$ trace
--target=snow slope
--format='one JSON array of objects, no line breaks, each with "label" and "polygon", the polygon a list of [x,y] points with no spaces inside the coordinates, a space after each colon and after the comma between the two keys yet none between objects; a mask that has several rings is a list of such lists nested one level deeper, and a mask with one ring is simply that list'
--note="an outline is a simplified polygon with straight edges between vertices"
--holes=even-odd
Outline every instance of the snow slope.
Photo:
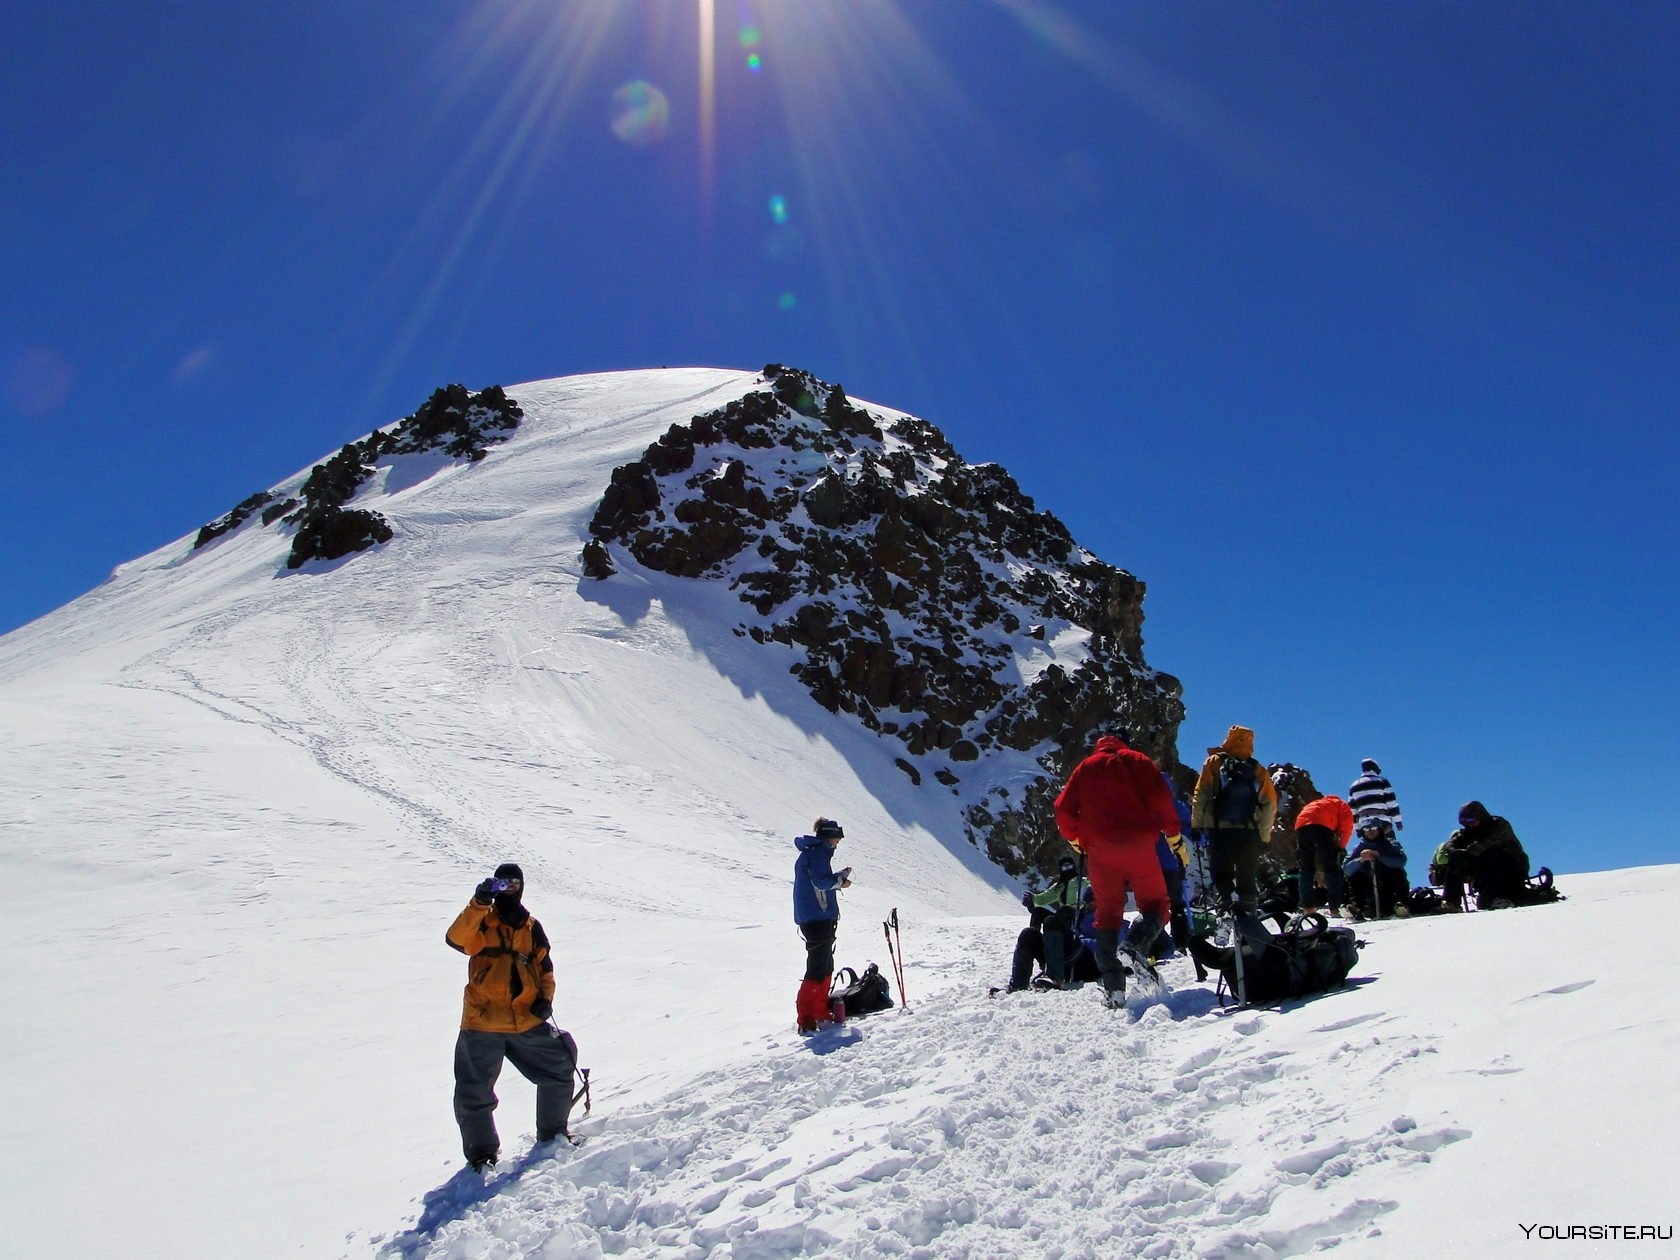
[{"label": "snow slope", "polygon": [[[124,567],[93,593],[0,640],[0,867],[15,958],[0,980],[0,1253],[123,1256],[409,1254],[883,1254],[897,1246],[966,1255],[1292,1252],[1337,1239],[1362,1248],[1436,1243],[1500,1250],[1520,1219],[1636,1220],[1656,1214],[1659,1137],[1674,1129],[1674,1095],[1642,1088],[1674,1054],[1673,965],[1654,937],[1677,871],[1566,878],[1563,907],[1370,928],[1369,985],[1290,1013],[1217,1018],[1188,990],[1130,1024],[1079,994],[985,1000],[1021,920],[1013,888],[961,841],[955,802],[908,784],[886,743],[822,709],[728,628],[738,605],[727,591],[635,572],[579,587],[583,530],[610,473],[672,424],[753,388],[753,374],[698,369],[585,377],[510,387],[528,419],[479,465],[397,458],[365,497],[396,530],[391,545],[335,563],[285,571],[285,538],[247,526],[194,553],[188,537]],[[531,906],[555,940],[559,1012],[597,1073],[595,1141],[581,1152],[527,1156],[532,1091],[510,1071],[501,1084],[506,1177],[493,1201],[466,1209],[446,1186],[459,1158],[448,1093],[463,964],[441,937],[476,880],[509,857],[525,865]],[[857,868],[839,944],[842,963],[881,959],[879,919],[899,907],[917,1011],[858,1024],[855,1044],[801,1043],[786,1030],[803,957],[788,914],[791,838],[820,811],[845,821],[844,860]]]},{"label": "snow slope", "polygon": [[[1331,1246],[1346,1255],[1516,1254],[1531,1243],[1521,1226],[1674,1225],[1671,1142],[1680,1107],[1661,1081],[1680,1046],[1672,997],[1677,970],[1653,930],[1680,889],[1680,867],[1570,877],[1571,900],[1558,906],[1361,926],[1366,945],[1355,986],[1287,1009],[1220,1013],[1185,963],[1170,966],[1181,987],[1166,1000],[1109,1013],[1092,991],[988,997],[976,981],[999,972],[1017,922],[955,920],[925,927],[914,981],[936,991],[909,1012],[874,1016],[810,1043],[775,1033],[758,1056],[650,1103],[610,1111],[582,1150],[539,1148],[489,1184],[490,1197],[474,1203],[448,1182],[424,1205],[425,1223],[390,1239],[384,1254],[414,1256],[1291,1256]],[[1643,1254],[1622,1241],[1555,1245],[1567,1254]],[[870,924],[842,929],[842,953],[857,952]]]}]

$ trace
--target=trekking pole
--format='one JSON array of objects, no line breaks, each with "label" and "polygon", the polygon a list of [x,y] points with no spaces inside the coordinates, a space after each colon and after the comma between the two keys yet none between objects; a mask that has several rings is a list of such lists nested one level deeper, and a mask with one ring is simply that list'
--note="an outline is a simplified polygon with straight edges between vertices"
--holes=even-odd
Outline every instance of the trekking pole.
[{"label": "trekking pole", "polygon": [[1229,910],[1232,928],[1232,947],[1234,951],[1234,967],[1237,979],[1239,1005],[1247,1005],[1246,979],[1243,958],[1244,937],[1241,924],[1238,916],[1241,904],[1239,899],[1233,899]]},{"label": "trekking pole", "polygon": [[1381,859],[1376,857],[1369,865],[1369,872],[1372,884],[1374,919],[1379,921],[1382,917],[1381,911],[1379,869]]},{"label": "trekking pole", "polygon": [[[891,912],[889,920],[883,921],[883,929],[892,963],[899,988],[901,1009],[907,1009],[907,995],[905,990],[901,938],[896,906]],[[895,944],[895,935],[898,939]]]}]

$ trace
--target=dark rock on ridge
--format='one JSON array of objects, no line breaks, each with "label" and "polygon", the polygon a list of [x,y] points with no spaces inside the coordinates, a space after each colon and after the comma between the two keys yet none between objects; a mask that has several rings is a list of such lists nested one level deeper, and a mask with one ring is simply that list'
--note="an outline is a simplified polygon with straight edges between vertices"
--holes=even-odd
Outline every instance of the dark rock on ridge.
[{"label": "dark rock on ridge", "polygon": [[[1184,711],[1178,680],[1149,669],[1142,656],[1143,582],[1078,547],[1061,521],[1038,508],[1001,466],[967,464],[933,424],[906,416],[888,423],[808,373],[771,363],[761,389],[667,431],[634,462],[616,468],[591,523],[582,565],[591,578],[611,574],[615,550],[647,568],[682,577],[726,581],[746,606],[739,632],[790,652],[792,672],[820,704],[904,745],[897,762],[918,786],[924,781],[908,758],[934,758],[936,781],[951,789],[966,780],[968,837],[1008,871],[1052,868],[1063,848],[1049,805],[1066,774],[1089,750],[1093,729],[1125,723],[1141,748],[1176,770],[1176,732]],[[1003,765],[1026,753],[1034,770],[1025,778]]]},{"label": "dark rock on ridge", "polygon": [[506,440],[523,417],[523,410],[497,385],[473,395],[460,383],[438,388],[420,408],[388,431],[376,430],[362,441],[349,443],[309,473],[294,497],[282,500],[273,492],[259,492],[198,532],[194,550],[240,526],[261,507],[264,527],[280,519],[297,528],[286,567],[296,569],[309,559],[335,559],[390,540],[394,536],[387,522],[376,512],[345,507],[372,474],[378,460],[393,456],[441,452],[453,459],[482,460],[491,445]]}]

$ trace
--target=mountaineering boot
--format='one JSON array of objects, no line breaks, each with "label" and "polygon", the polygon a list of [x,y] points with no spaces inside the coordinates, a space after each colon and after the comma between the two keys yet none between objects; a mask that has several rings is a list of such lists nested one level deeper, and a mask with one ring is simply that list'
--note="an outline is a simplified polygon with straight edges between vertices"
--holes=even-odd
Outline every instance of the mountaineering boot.
[{"label": "mountaineering boot", "polygon": [[494,1167],[498,1160],[499,1150],[493,1147],[476,1147],[467,1153],[468,1164],[472,1171],[481,1172]]},{"label": "mountaineering boot", "polygon": [[1126,983],[1126,973],[1118,957],[1119,932],[1114,930],[1104,930],[1095,933],[1095,955],[1107,1003],[1111,1007],[1123,1005]]},{"label": "mountaineering boot", "polygon": [[801,983],[796,1005],[796,1029],[800,1034],[814,1033],[820,1020],[827,1016],[828,980],[806,980]]},{"label": "mountaineering boot", "polygon": [[1147,965],[1150,952],[1160,934],[1162,925],[1158,919],[1151,915],[1145,915],[1136,920],[1127,931],[1123,948]]}]

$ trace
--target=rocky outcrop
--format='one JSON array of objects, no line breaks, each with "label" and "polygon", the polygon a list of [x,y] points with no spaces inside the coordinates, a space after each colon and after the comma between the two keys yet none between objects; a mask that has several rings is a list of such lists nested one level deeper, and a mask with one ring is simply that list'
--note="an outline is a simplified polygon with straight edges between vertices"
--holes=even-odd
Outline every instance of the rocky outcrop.
[{"label": "rocky outcrop", "polygon": [[1277,810],[1268,846],[1272,855],[1287,866],[1294,866],[1296,858],[1294,832],[1296,818],[1305,806],[1325,795],[1316,788],[1309,773],[1303,768],[1287,762],[1268,765],[1267,769],[1278,796]]},{"label": "rocky outcrop", "polygon": [[261,523],[266,527],[279,520],[295,528],[287,567],[294,569],[312,559],[332,560],[389,541],[394,534],[380,513],[346,506],[373,474],[380,459],[439,452],[457,460],[479,461],[487,455],[490,446],[505,440],[518,426],[524,412],[498,385],[472,395],[463,385],[453,384],[437,389],[418,410],[387,431],[376,430],[362,441],[350,443],[310,471],[292,499],[267,491],[252,495],[224,516],[200,529],[194,549],[236,530],[261,508]]},{"label": "rocky outcrop", "polygon": [[[593,517],[583,563],[586,574],[605,579],[622,558],[673,576],[726,582],[745,605],[737,632],[790,653],[790,669],[818,702],[903,745],[898,762],[913,784],[966,796],[969,838],[1011,873],[1052,866],[1062,847],[1048,806],[1064,776],[1088,750],[1093,729],[1124,723],[1144,749],[1174,768],[1182,701],[1178,681],[1148,668],[1142,654],[1143,582],[1081,549],[1056,517],[1040,511],[1004,469],[966,463],[934,425],[912,418],[882,420],[810,374],[771,364],[759,390],[667,431],[636,460],[615,470]],[[993,772],[1010,753],[1030,756],[1033,774]]]}]

